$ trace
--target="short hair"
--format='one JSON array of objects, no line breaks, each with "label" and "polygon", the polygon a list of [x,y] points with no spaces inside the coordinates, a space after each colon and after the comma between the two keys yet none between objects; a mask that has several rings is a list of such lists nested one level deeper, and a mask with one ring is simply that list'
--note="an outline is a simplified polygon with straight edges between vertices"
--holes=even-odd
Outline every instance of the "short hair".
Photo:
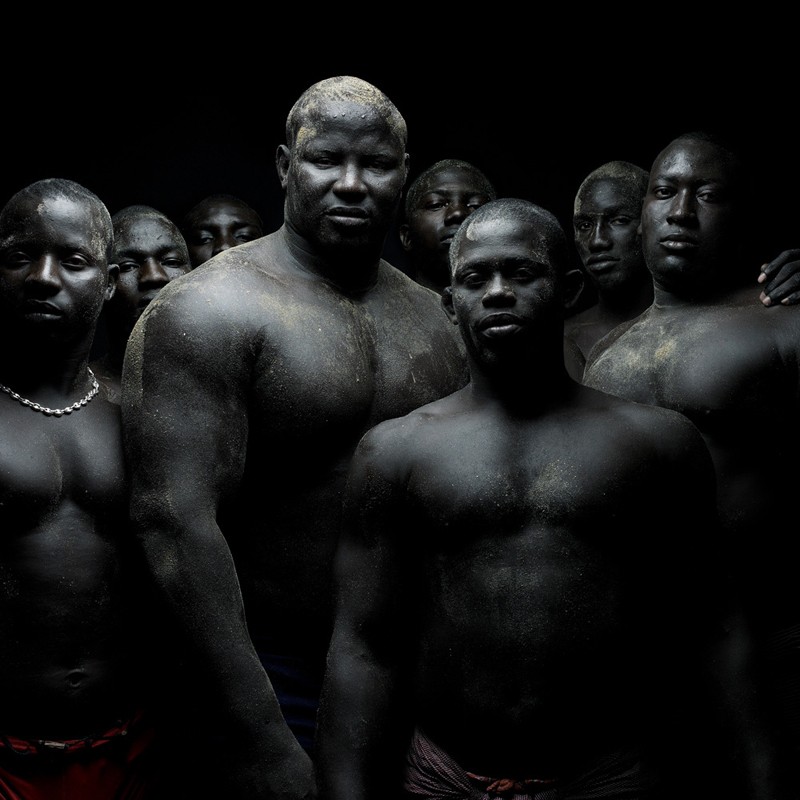
[{"label": "short hair", "polygon": [[404,208],[405,216],[408,217],[413,210],[417,208],[421,197],[429,191],[434,180],[440,173],[450,170],[461,170],[470,174],[475,180],[480,190],[488,196],[490,200],[496,199],[497,195],[495,187],[484,173],[472,163],[458,159],[444,159],[436,162],[425,169],[416,177],[407,190]]},{"label": "short hair", "polygon": [[649,177],[648,171],[630,162],[622,160],[612,160],[601,165],[588,174],[581,183],[575,196],[573,210],[574,215],[580,213],[580,205],[583,194],[596,182],[602,180],[612,180],[618,183],[629,200],[639,203],[643,199],[647,192]]},{"label": "short hair", "polygon": [[219,192],[221,193],[213,193],[201,199],[184,214],[179,227],[185,233],[195,226],[202,210],[210,204],[217,202],[235,204],[248,211],[253,215],[262,229],[264,226],[261,216],[252,206],[241,198],[233,194]]},{"label": "short hair", "polygon": [[538,237],[537,242],[544,245],[553,255],[554,262],[559,278],[563,278],[570,265],[570,253],[568,239],[561,224],[552,212],[527,200],[516,198],[499,198],[488,202],[471,213],[458,228],[451,243],[449,253],[451,272],[458,259],[463,242],[473,236],[472,230],[477,224],[485,223],[513,221],[536,227]]},{"label": "short hair", "polygon": [[91,209],[106,240],[105,250],[107,259],[111,261],[113,246],[113,226],[110,213],[106,205],[95,193],[76,181],[62,178],[44,178],[36,181],[19,190],[11,196],[0,211],[0,244],[5,243],[6,238],[17,229],[20,222],[19,213],[19,205],[24,199],[46,197],[55,198],[60,197],[76,203],[87,204]]},{"label": "short hair", "polygon": [[285,132],[287,145],[292,146],[296,143],[300,131],[304,124],[320,117],[320,106],[327,101],[348,101],[374,108],[387,122],[400,143],[406,149],[408,137],[406,122],[394,104],[382,91],[372,84],[360,78],[345,75],[328,78],[315,83],[305,90],[291,108],[286,120]]},{"label": "short hair", "polygon": [[116,238],[120,227],[133,220],[147,218],[157,220],[165,224],[169,228],[185,255],[188,262],[189,254],[185,239],[177,224],[164,213],[150,206],[141,204],[135,204],[124,207],[113,214],[112,221]]}]

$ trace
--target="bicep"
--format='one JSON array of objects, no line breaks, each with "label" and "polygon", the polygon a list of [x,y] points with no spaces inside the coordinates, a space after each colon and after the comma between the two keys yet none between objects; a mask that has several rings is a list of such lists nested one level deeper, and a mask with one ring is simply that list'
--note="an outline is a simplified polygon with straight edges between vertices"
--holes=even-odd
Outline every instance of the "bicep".
[{"label": "bicep", "polygon": [[140,321],[131,337],[123,370],[122,407],[125,446],[131,472],[135,511],[145,514],[176,514],[212,512],[224,494],[241,476],[246,449],[247,431],[246,400],[242,358],[235,355],[235,348],[214,334],[211,324],[204,325],[202,319],[190,321],[167,314],[152,314]]}]

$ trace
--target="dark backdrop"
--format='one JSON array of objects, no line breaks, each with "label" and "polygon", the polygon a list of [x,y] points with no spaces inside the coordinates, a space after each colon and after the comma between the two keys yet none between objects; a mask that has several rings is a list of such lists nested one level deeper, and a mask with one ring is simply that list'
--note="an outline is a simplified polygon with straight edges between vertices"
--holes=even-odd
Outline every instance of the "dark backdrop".
[{"label": "dark backdrop", "polygon": [[[548,57],[509,44],[509,53],[497,41],[491,51],[443,42],[406,40],[403,48],[328,47],[328,52],[255,48],[252,41],[228,40],[225,48],[206,46],[193,57],[169,62],[158,56],[163,43],[156,36],[139,42],[133,55],[122,48],[70,58],[47,59],[44,73],[16,60],[0,97],[5,165],[0,174],[0,201],[33,180],[52,176],[73,178],[100,194],[112,212],[131,203],[151,204],[176,219],[203,195],[229,191],[244,198],[260,211],[269,230],[281,225],[282,197],[273,162],[290,105],[311,82],[336,74],[355,74],[376,84],[392,98],[408,122],[412,175],[441,157],[464,158],[484,169],[502,195],[523,197],[550,208],[568,227],[574,193],[584,175],[604,161],[620,158],[648,167],[659,149],[681,130],[713,128],[739,139],[757,160],[761,184],[752,201],[753,224],[766,224],[764,239],[774,249],[800,243],[798,184],[800,165],[795,139],[800,98],[796,67],[775,48],[736,50],[737,57],[698,45],[679,52],[657,43],[641,56],[609,47],[600,30],[596,42],[590,32]],[[387,243],[387,256],[401,266],[403,258],[394,230]]]}]

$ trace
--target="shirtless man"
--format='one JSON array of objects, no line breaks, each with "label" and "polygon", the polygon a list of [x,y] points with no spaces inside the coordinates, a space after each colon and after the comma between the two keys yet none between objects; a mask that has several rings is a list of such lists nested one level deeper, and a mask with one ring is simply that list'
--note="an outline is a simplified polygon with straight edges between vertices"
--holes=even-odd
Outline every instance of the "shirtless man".
[{"label": "shirtless man", "polygon": [[747,271],[740,254],[749,229],[746,212],[751,200],[743,192],[743,165],[724,145],[703,134],[686,134],[674,140],[654,159],[641,217],[644,257],[654,280],[655,300],[641,316],[615,329],[594,352],[585,369],[586,384],[638,402],[679,410],[694,421],[705,437],[716,466],[719,506],[725,533],[725,551],[770,671],[767,684],[775,688],[777,721],[795,765],[800,764],[800,702],[795,687],[800,677],[800,595],[797,588],[793,538],[775,519],[775,502],[796,492],[797,410],[800,397],[800,308],[778,305],[767,312],[752,292],[740,290]]},{"label": "shirtless man", "polygon": [[87,364],[99,313],[114,291],[118,268],[111,262],[112,222],[105,206],[96,195],[70,180],[50,179],[35,182],[12,196],[0,213],[0,329],[5,343],[0,372],[0,528],[3,532],[0,561],[0,793],[3,798],[116,800],[149,798],[154,741],[146,704],[149,657],[137,632],[144,609],[143,574],[134,568],[127,525],[128,482],[123,460],[119,407],[106,400]]},{"label": "shirtless man", "polygon": [[496,197],[496,190],[484,173],[471,163],[456,159],[444,159],[436,162],[424,170],[409,186],[404,203],[404,220],[398,228],[401,243],[409,258],[412,276],[422,285],[440,294],[449,283],[449,246],[455,232],[467,216],[481,205]]},{"label": "shirtless man", "polygon": [[264,236],[263,222],[259,214],[243,200],[233,195],[221,193],[206,196],[188,211],[181,223],[181,230],[187,242],[193,268],[205,262],[218,253],[242,243]]},{"label": "shirtless man", "polygon": [[[575,346],[584,365],[593,345],[620,323],[629,321],[644,311],[653,302],[653,280],[644,260],[640,232],[641,208],[647,189],[649,176],[647,171],[627,161],[610,161],[595,169],[584,179],[575,197],[573,216],[574,242],[586,275],[597,297],[596,302],[565,321],[565,334],[567,341]],[[800,301],[800,250],[787,250],[761,268],[758,278],[761,303],[768,306],[774,303],[792,304]],[[748,285],[742,290],[755,295],[755,288]]]},{"label": "shirtless man", "polygon": [[188,272],[191,268],[186,242],[176,225],[160,211],[146,205],[132,205],[113,214],[114,244],[112,259],[119,269],[116,291],[106,306],[102,317],[105,323],[106,350],[102,357],[94,361],[91,366],[112,401],[119,403],[122,366],[128,338],[141,313],[163,287],[173,279]]},{"label": "shirtless man", "polygon": [[359,438],[370,426],[454,391],[467,381],[463,346],[441,307],[440,298],[380,258],[407,177],[406,124],[394,104],[373,85],[348,75],[319,81],[302,94],[287,117],[286,144],[277,147],[277,171],[285,193],[284,224],[273,233],[216,255],[213,269],[199,268],[164,288],[133,329],[123,375],[123,421],[132,469],[134,522],[156,582],[180,626],[196,663],[208,671],[203,701],[216,711],[226,753],[227,797],[270,798],[276,786],[293,798],[311,794],[314,723],[332,622],[331,568],[339,527],[346,469]]},{"label": "shirtless man", "polygon": [[[653,785],[652,763],[646,764],[641,712],[653,710],[653,693],[678,682],[677,663],[711,641],[740,664],[721,628],[723,603],[713,591],[715,524],[713,464],[698,430],[680,413],[622,401],[571,380],[563,360],[563,283],[568,264],[568,242],[554,215],[524,200],[500,198],[472,212],[451,243],[452,281],[443,302],[465,341],[472,380],[464,389],[370,430],[361,441],[351,463],[343,535],[336,563],[338,609],[320,711],[320,782],[326,799],[353,800],[406,797],[639,798]],[[744,680],[719,693],[733,719],[740,713],[752,736],[753,757],[762,726]],[[769,750],[766,734],[758,755],[765,769]],[[775,788],[764,771],[759,791]]]}]

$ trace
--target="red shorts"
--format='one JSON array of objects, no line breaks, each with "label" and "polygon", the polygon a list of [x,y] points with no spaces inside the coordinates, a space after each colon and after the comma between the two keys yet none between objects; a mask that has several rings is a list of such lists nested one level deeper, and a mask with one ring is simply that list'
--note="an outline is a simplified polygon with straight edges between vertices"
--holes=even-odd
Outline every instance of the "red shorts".
[{"label": "red shorts", "polygon": [[156,767],[153,755],[155,735],[153,727],[138,716],[132,720],[119,725],[96,737],[64,741],[43,740],[35,741],[0,735],[0,800],[140,800],[156,796]]}]

